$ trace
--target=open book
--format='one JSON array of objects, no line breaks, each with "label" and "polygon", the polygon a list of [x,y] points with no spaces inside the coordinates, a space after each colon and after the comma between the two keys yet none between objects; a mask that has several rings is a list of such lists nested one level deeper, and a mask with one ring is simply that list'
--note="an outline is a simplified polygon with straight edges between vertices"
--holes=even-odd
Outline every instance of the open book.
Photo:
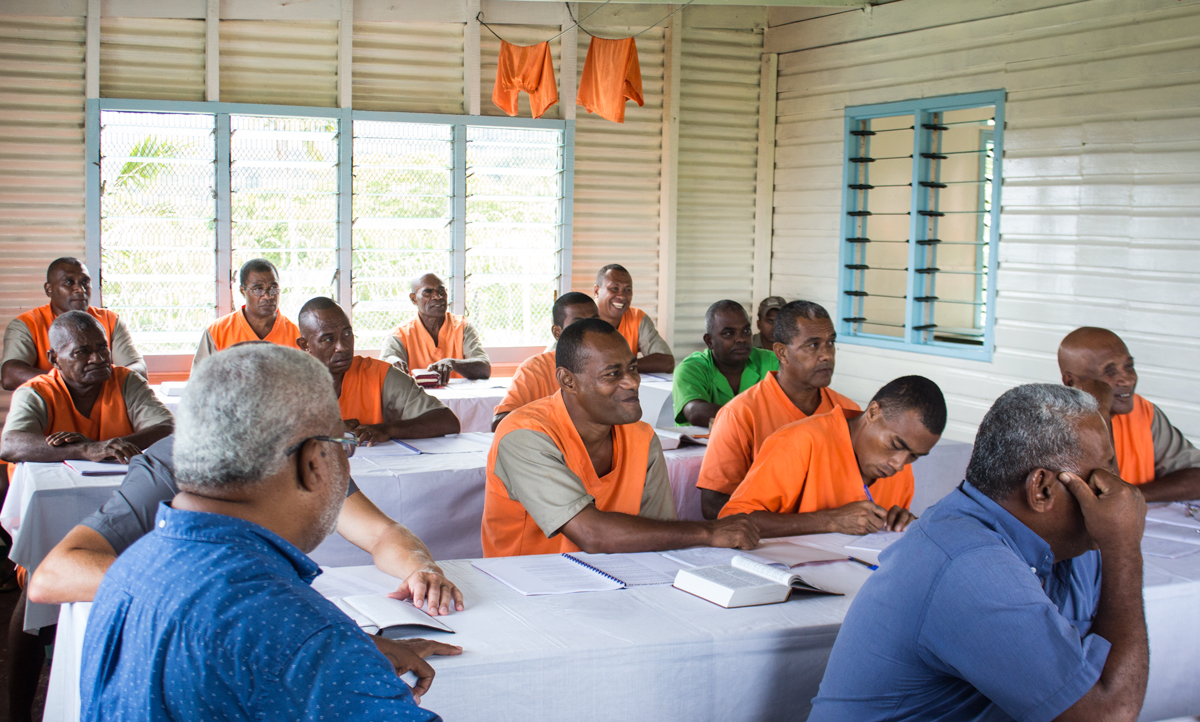
[{"label": "open book", "polygon": [[580,552],[552,555],[537,555],[481,559],[472,561],[472,565],[523,595],[529,596],[615,590],[633,586],[665,585],[671,583],[681,565],[652,552],[620,554],[588,554]]},{"label": "open book", "polygon": [[839,594],[809,583],[798,574],[787,572],[740,555],[734,557],[730,566],[715,566],[679,570],[674,583],[675,587],[723,607],[730,608],[779,603],[787,600],[793,589],[823,594]]},{"label": "open book", "polygon": [[424,611],[415,607],[411,602],[394,599],[381,594],[365,594],[344,597],[334,602],[364,630],[371,634],[377,634],[391,638],[406,636],[412,627],[423,627],[453,633],[453,629]]}]

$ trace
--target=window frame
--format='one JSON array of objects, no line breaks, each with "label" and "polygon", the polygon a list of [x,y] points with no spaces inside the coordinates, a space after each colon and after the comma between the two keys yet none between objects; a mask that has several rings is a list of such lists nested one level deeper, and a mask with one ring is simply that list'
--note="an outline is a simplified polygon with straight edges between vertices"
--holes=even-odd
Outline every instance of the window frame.
[{"label": "window frame", "polygon": [[[571,291],[575,120],[373,111],[337,108],[197,101],[106,99],[87,99],[86,114],[86,260],[95,277],[92,304],[103,306],[103,270],[101,266],[101,214],[100,111],[206,114],[215,115],[216,157],[216,310],[218,318],[233,311],[235,307],[230,281],[233,276],[230,174],[218,172],[230,164],[230,115],[249,115],[336,119],[339,123],[338,148],[337,301],[353,322],[351,274],[353,259],[352,235],[353,201],[353,124],[355,120],[449,125],[453,127],[452,218],[450,275],[451,312],[462,315],[466,304],[466,230],[467,126],[479,126],[562,131],[563,166],[561,185],[557,294]],[[151,354],[157,357],[181,357],[185,354]]]},{"label": "window frame", "polygon": [[[995,347],[994,333],[996,302],[996,278],[1000,229],[1005,91],[1001,89],[971,93],[940,96],[877,104],[845,107],[843,134],[843,175],[838,267],[838,294],[836,326],[839,343],[922,353],[953,358],[991,362]],[[944,341],[920,340],[921,331],[913,329],[920,312],[916,308],[916,269],[921,248],[912,240],[919,237],[918,225],[923,219],[917,211],[924,209],[919,182],[922,177],[920,154],[929,150],[924,147],[925,135],[919,128],[931,113],[970,109],[989,105],[994,106],[992,195],[991,200],[991,223],[987,240],[986,299],[982,346],[971,346]],[[849,188],[857,174],[850,160],[854,152],[855,136],[850,135],[859,121],[911,113],[914,119],[912,176],[904,335],[900,338],[854,331],[852,322],[854,297],[846,293],[854,288],[853,269],[849,269],[854,250],[847,239],[854,236],[854,218],[848,213],[856,207],[856,190]]]}]

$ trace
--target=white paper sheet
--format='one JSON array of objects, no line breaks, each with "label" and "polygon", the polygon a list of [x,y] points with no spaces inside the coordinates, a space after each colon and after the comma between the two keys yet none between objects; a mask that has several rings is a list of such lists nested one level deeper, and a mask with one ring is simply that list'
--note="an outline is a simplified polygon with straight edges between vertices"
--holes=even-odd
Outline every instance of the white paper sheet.
[{"label": "white paper sheet", "polygon": [[387,441],[368,446],[359,445],[355,452],[355,458],[380,458],[402,456],[411,456],[420,455],[420,451],[395,441]]},{"label": "white paper sheet", "polygon": [[489,453],[491,437],[484,435],[472,435],[457,434],[441,437],[422,439],[406,439],[402,443],[424,454],[483,453]]},{"label": "white paper sheet", "polygon": [[105,462],[97,462],[85,460],[67,460],[62,463],[84,476],[118,476],[125,475],[128,471],[128,465],[124,464]]},{"label": "white paper sheet", "polygon": [[707,547],[695,547],[686,549],[676,550],[659,553],[664,557],[690,568],[712,566],[731,565],[733,557],[741,555],[749,557],[769,565],[782,565],[783,563],[759,555],[755,552],[750,552],[734,549]]},{"label": "white paper sheet", "polygon": [[364,578],[346,573],[337,568],[322,567],[323,573],[317,576],[311,585],[313,589],[326,598],[335,601],[344,597],[349,596],[372,594],[387,594],[396,588],[378,584]]},{"label": "white paper sheet", "polygon": [[845,549],[852,551],[864,551],[881,552],[893,543],[903,537],[903,532],[887,531],[879,531],[860,537],[855,541],[845,545]]},{"label": "white paper sheet", "polygon": [[625,583],[626,586],[643,586],[673,583],[677,572],[686,565],[666,558],[657,552],[615,554],[590,554],[582,552],[576,552],[569,555]]},{"label": "white paper sheet", "polygon": [[342,601],[348,606],[356,610],[381,629],[411,625],[427,627],[449,632],[455,631],[439,620],[414,606],[411,602],[393,599],[379,594],[345,596]]},{"label": "white paper sheet", "polygon": [[506,557],[472,560],[471,565],[526,596],[564,594],[622,589],[621,585],[558,554],[548,555]]}]

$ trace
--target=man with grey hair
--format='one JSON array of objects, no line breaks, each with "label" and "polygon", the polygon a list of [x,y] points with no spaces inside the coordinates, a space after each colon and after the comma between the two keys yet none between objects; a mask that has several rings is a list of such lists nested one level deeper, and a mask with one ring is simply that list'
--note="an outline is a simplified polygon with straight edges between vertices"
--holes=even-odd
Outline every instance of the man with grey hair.
[{"label": "man with grey hair", "polygon": [[433,720],[437,716],[416,706],[413,692],[397,675],[393,667],[354,623],[309,586],[321,570],[307,555],[334,529],[347,488],[354,438],[347,438],[326,368],[299,350],[253,343],[225,351],[199,365],[181,400],[174,458],[179,494],[160,507],[155,531],[139,540],[114,562],[97,591],[84,640],[81,691],[84,719],[370,719]]},{"label": "man with grey hair", "polygon": [[981,423],[964,483],[930,510],[880,556],[880,568],[859,591],[839,631],[809,722],[892,720],[1136,720],[1145,695],[1148,669],[1148,645],[1142,598],[1142,536],[1146,506],[1138,489],[1116,477],[1113,446],[1095,399],[1079,390],[1044,383],[1017,387],[1000,396]]}]

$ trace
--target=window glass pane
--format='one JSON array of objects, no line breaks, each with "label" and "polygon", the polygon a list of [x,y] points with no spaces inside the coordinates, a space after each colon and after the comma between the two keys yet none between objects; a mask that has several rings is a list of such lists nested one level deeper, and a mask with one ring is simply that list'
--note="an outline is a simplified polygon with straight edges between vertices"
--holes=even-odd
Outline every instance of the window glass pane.
[{"label": "window glass pane", "polygon": [[355,332],[359,349],[379,349],[394,327],[416,316],[409,298],[411,278],[425,272],[437,273],[449,286],[452,239],[452,212],[453,126],[394,122],[354,121],[353,275],[352,282]]},{"label": "window glass pane", "polygon": [[214,115],[102,111],[101,116],[101,278],[105,306],[118,313],[131,330],[135,344],[143,354],[193,352],[204,328],[215,318],[216,296],[215,232]]},{"label": "window glass pane", "polygon": [[[337,141],[338,124],[337,119],[231,116],[230,163],[232,218],[232,266],[235,274],[242,263],[258,256],[274,263],[280,271],[282,288],[281,311],[293,321],[301,305],[314,296],[322,295],[336,298],[338,154]],[[242,305],[236,276],[232,283],[235,309]]]},{"label": "window glass pane", "polygon": [[559,261],[563,159],[561,131],[480,127],[467,128],[466,306],[486,345],[499,346],[541,345],[550,342],[551,311],[561,267]]}]

